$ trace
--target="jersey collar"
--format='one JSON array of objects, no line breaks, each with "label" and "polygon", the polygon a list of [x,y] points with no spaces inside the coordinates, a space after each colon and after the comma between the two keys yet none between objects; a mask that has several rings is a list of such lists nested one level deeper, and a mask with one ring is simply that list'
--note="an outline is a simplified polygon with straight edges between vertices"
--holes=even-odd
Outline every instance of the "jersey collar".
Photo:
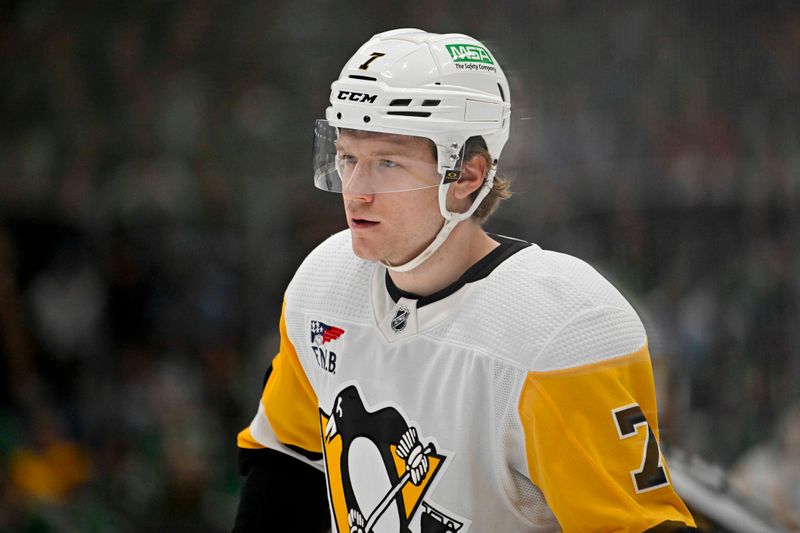
[{"label": "jersey collar", "polygon": [[452,284],[428,296],[423,297],[403,290],[395,285],[387,270],[385,274],[386,289],[392,299],[396,303],[402,298],[417,300],[417,307],[419,308],[443,299],[454,293],[468,283],[474,282],[486,277],[505,260],[517,252],[532,245],[528,242],[500,235],[490,234],[492,238],[500,243],[486,255],[474,264]]},{"label": "jersey collar", "polygon": [[452,284],[429,296],[421,297],[401,290],[392,281],[385,267],[377,265],[373,272],[371,284],[371,295],[373,314],[378,328],[387,342],[392,343],[415,336],[419,332],[429,329],[442,322],[458,309],[474,287],[472,283],[486,277],[505,260],[517,252],[529,246],[530,243],[502,236],[491,235],[500,244],[470,268]]}]

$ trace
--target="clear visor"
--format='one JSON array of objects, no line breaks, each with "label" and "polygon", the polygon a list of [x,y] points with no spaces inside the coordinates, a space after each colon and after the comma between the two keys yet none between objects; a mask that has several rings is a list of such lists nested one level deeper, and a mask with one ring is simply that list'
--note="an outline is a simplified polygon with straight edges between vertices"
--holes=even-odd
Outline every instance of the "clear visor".
[{"label": "clear visor", "polygon": [[442,179],[438,169],[436,147],[430,140],[418,137],[353,130],[339,131],[325,120],[316,120],[313,151],[314,179],[316,187],[331,192],[350,194],[370,194],[408,191],[437,187]]}]

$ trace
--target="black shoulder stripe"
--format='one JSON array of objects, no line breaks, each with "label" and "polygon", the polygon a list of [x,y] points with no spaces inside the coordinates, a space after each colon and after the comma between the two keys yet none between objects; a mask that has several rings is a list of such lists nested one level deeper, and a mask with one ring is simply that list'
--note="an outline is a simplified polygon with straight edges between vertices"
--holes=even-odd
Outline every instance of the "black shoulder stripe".
[{"label": "black shoulder stripe", "polygon": [[692,533],[701,532],[697,528],[691,527],[682,522],[674,521],[665,521],[645,531],[644,533]]},{"label": "black shoulder stripe", "polygon": [[262,385],[262,390],[266,385],[266,384],[273,370],[272,364],[271,363],[264,375]]},{"label": "black shoulder stripe", "polygon": [[[254,466],[261,465],[267,462],[273,463],[277,461],[282,464],[288,463],[294,465],[298,460],[285,454],[269,448],[253,449],[240,448],[238,460],[239,471],[241,475],[247,475]],[[310,460],[321,460],[323,457],[322,453],[311,452],[298,447],[289,445],[289,448]]]},{"label": "black shoulder stripe", "polygon": [[304,449],[297,446],[291,445],[286,445],[287,447],[306,458],[313,461],[317,461],[323,459],[323,454],[320,452],[312,452]]}]

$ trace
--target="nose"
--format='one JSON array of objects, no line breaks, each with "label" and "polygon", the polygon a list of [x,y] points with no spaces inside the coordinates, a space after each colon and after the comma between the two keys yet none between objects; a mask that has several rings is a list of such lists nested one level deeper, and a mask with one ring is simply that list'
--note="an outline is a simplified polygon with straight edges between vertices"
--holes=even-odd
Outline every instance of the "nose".
[{"label": "nose", "polygon": [[372,203],[374,199],[374,193],[355,192],[343,191],[342,195],[344,199],[347,203],[355,202],[364,203]]},{"label": "nose", "polygon": [[363,199],[365,202],[371,200],[373,193],[370,185],[371,179],[370,175],[371,171],[370,166],[366,162],[358,160],[350,172],[342,176],[342,194],[348,197]]}]

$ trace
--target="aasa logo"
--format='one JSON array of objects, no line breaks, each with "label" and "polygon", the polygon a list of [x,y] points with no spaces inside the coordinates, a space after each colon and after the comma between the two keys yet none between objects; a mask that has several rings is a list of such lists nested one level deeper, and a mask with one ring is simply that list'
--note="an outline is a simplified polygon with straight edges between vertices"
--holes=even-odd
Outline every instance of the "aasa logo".
[{"label": "aasa logo", "polygon": [[476,45],[458,44],[445,45],[445,46],[454,62],[475,62],[493,65],[494,63],[489,53],[486,49]]},{"label": "aasa logo", "polygon": [[352,91],[340,90],[337,96],[338,100],[346,100],[363,103],[374,103],[378,95],[370,95],[370,94]]}]

